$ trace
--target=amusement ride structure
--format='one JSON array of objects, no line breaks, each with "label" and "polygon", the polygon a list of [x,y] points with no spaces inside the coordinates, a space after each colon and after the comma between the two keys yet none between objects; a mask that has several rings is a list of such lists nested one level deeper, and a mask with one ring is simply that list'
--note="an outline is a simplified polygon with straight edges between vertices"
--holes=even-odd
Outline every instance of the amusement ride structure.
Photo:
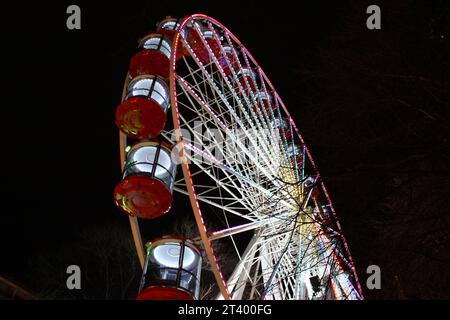
[{"label": "amusement ride structure", "polygon": [[[210,286],[211,298],[222,299],[286,300],[307,299],[363,299],[362,291],[344,235],[321,177],[298,129],[274,87],[250,53],[230,31],[212,17],[196,14],[180,19],[167,18],[159,23],[155,32],[141,39],[138,52],[132,57],[124,86],[121,104],[117,107],[115,121],[120,130],[120,153],[123,177],[114,190],[114,203],[128,215],[138,256],[144,271],[137,299],[201,299],[203,287]],[[190,202],[198,229],[198,237],[185,238],[178,235],[168,235],[150,241],[144,246],[139,225],[139,219],[156,219],[163,215],[189,214],[185,212],[171,212],[174,191]],[[206,264],[214,276],[214,283],[201,283],[202,267]],[[221,222],[208,223],[214,219]]]}]

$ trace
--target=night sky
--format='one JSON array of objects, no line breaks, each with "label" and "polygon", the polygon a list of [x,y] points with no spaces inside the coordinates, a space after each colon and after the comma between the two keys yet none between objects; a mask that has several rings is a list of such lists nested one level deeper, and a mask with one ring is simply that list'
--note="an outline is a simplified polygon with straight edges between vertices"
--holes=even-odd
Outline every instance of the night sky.
[{"label": "night sky", "polygon": [[[448,241],[449,219],[449,96],[449,10],[446,1],[401,1],[385,1],[339,1],[339,5],[321,1],[304,1],[294,7],[291,1],[263,4],[259,1],[214,2],[199,1],[196,5],[182,1],[133,1],[97,3],[72,2],[18,5],[4,13],[14,17],[3,29],[7,31],[3,47],[3,80],[2,127],[3,145],[1,179],[2,207],[0,221],[0,274],[31,288],[41,285],[38,278],[32,281],[34,257],[42,253],[54,254],[63,248],[77,245],[81,230],[90,232],[116,224],[127,226],[128,219],[113,206],[112,195],[114,186],[120,179],[118,132],[113,122],[115,107],[119,104],[129,59],[136,50],[138,39],[154,30],[157,22],[167,16],[180,17],[194,13],[205,13],[220,21],[242,41],[263,68],[294,118],[316,162],[331,196],[361,278],[366,281],[365,268],[372,263],[385,269],[384,290],[365,293],[370,298],[448,298],[450,274],[444,271],[440,278],[422,279],[413,286],[409,277],[414,273],[409,266],[426,252],[428,256],[420,267],[428,274],[450,263],[448,252],[442,242]],[[406,216],[418,207],[430,211],[430,217],[439,216],[439,222],[405,225],[399,217]],[[82,9],[82,29],[77,31],[66,30],[66,7],[77,3]],[[366,9],[369,4],[378,4],[382,11],[382,30],[369,31],[366,27]],[[427,241],[414,244],[416,237],[405,230],[415,229],[430,235],[437,251],[429,250]],[[405,247],[392,245],[401,242],[394,234],[404,235],[412,249],[410,254],[405,253]],[[178,214],[190,214],[187,204],[179,203],[174,208]],[[163,218],[154,224],[153,229],[163,230],[169,221]],[[390,221],[391,227],[388,235],[382,224]],[[67,264],[77,264],[77,257],[67,258]],[[395,219],[386,212],[396,212]]]}]

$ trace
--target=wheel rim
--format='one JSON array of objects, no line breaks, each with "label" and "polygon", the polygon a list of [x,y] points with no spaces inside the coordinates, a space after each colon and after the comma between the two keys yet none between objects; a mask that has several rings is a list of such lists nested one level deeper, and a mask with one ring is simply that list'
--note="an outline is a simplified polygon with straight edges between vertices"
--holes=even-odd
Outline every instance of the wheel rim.
[{"label": "wheel rim", "polygon": [[[208,49],[211,61],[205,64],[204,58],[197,58],[194,50],[178,32],[175,36],[171,62],[170,80],[172,112],[177,141],[183,152],[182,160],[183,178],[176,185],[174,190],[188,195],[196,218],[200,236],[217,283],[223,298],[243,298],[243,284],[251,285],[250,299],[286,299],[305,298],[303,284],[307,282],[304,274],[314,268],[309,260],[333,259],[333,263],[326,263],[321,272],[322,279],[327,273],[337,275],[330,278],[331,288],[328,292],[336,298],[362,298],[361,290],[350,254],[337,219],[327,230],[339,235],[337,240],[325,232],[323,220],[316,218],[323,204],[335,219],[334,209],[312,158],[287,110],[267,77],[251,55],[233,34],[217,21],[204,15],[191,15],[181,23],[180,31],[189,24],[201,35],[197,22],[203,21],[213,34],[216,41],[220,42],[218,31],[223,32],[222,57],[218,58],[206,39],[202,38],[203,45]],[[201,150],[188,140],[199,138],[192,123],[195,119],[207,124],[232,139],[249,160],[243,160],[243,166],[233,165],[233,159],[226,155],[219,161],[210,152]],[[238,264],[231,274],[222,273],[224,261],[217,259],[211,242],[229,237],[239,259]],[[205,204],[222,209],[228,226],[221,230],[209,230],[203,217]],[[255,235],[242,252],[232,237],[239,232],[253,231]],[[300,145],[302,161],[292,161],[285,154],[289,143]],[[249,78],[238,78],[238,72],[246,68],[257,70],[259,85],[252,84]],[[220,205],[215,192],[208,193],[199,183],[201,175],[210,177],[210,189],[217,188],[225,194],[220,195]],[[275,119],[289,118],[288,132],[274,129],[272,125]],[[253,147],[254,155],[242,142],[242,137],[233,136],[232,129],[243,129],[242,133]],[[232,226],[228,218],[231,214],[249,220]],[[303,249],[311,234],[316,238],[312,249]],[[179,50],[190,52],[190,58],[175,59]],[[272,99],[264,101],[254,90],[256,86],[266,96],[272,95]],[[223,49],[223,43],[232,48],[232,57],[226,55]],[[307,191],[306,184],[307,177],[313,179],[314,187]],[[271,143],[258,138],[263,132],[273,139]],[[179,71],[181,62],[185,68],[182,76]],[[249,178],[257,176],[262,180],[256,181]],[[231,203],[224,205],[224,199],[230,199]],[[263,241],[267,235],[272,235],[269,241]],[[327,256],[319,257],[321,251],[326,252]],[[217,138],[211,141],[218,147]],[[242,206],[236,208],[236,202],[241,202]],[[249,133],[250,129],[256,132],[255,136]],[[198,117],[188,116],[190,111]],[[298,264],[292,263],[296,255]],[[193,134],[187,139],[186,132]],[[267,256],[271,256],[271,261],[266,261]],[[258,289],[257,281],[263,284]],[[289,142],[289,135],[295,138]],[[192,67],[193,61],[198,67]],[[203,164],[204,159],[210,164]]]}]

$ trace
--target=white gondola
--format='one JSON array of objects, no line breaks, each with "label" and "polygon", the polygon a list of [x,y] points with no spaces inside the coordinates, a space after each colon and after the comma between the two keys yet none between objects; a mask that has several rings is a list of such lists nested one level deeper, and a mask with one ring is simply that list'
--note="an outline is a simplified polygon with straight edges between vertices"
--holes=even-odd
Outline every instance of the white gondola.
[{"label": "white gondola", "polygon": [[170,65],[170,60],[172,49],[172,40],[167,36],[163,34],[150,34],[141,39],[139,43],[139,51],[132,57],[130,61],[129,74],[131,78],[135,78],[137,76],[146,74],[159,75],[166,79],[169,77]]},{"label": "white gondola", "polygon": [[128,153],[123,175],[123,179],[115,189],[115,199],[117,206],[130,215],[148,219],[161,216],[169,211],[173,200],[172,194],[176,170],[176,165],[172,160],[170,147],[153,141],[145,141],[134,145]]},{"label": "white gondola", "polygon": [[165,56],[169,59],[170,59],[171,51],[171,42],[168,38],[163,35],[159,34],[150,34],[140,40],[139,47],[140,49],[151,50],[159,51]]},{"label": "white gondola", "polygon": [[[179,30],[180,26],[179,20],[172,18],[167,18],[158,23],[157,27],[157,31],[158,33],[167,35],[168,37],[172,39],[176,32],[177,31]],[[185,35],[185,30],[181,30],[181,35],[184,39]]]},{"label": "white gondola", "polygon": [[168,86],[165,81],[161,77],[150,75],[135,77],[129,84],[127,88],[127,92],[125,100],[137,96],[145,97],[153,101],[158,104],[166,114],[170,104],[170,92]]},{"label": "white gondola", "polygon": [[167,115],[167,111],[170,105],[170,92],[166,83],[162,77],[153,75],[144,75],[135,77],[128,85],[124,101],[119,106],[116,111],[116,123],[121,130],[127,135],[133,138],[154,138],[158,136],[165,127]]},{"label": "white gondola", "polygon": [[190,239],[186,239],[169,237],[165,237],[155,241],[147,243],[147,255],[144,268],[138,300],[163,300],[167,299],[174,300],[199,300],[202,258],[199,250]]}]

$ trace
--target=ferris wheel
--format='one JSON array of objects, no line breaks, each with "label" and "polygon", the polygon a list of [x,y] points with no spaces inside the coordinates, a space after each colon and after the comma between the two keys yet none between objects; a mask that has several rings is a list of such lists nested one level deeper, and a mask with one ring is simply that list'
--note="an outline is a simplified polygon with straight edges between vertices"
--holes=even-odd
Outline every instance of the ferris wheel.
[{"label": "ferris wheel", "polygon": [[[155,32],[141,39],[138,52],[132,57],[125,83],[121,102],[116,111],[116,123],[120,129],[120,148],[123,178],[114,190],[114,201],[121,210],[128,214],[138,256],[144,270],[138,299],[198,299],[203,298],[272,300],[317,299],[363,299],[362,291],[345,238],[326,189],[309,151],[293,120],[274,87],[250,53],[229,30],[213,18],[199,13],[182,19],[167,18],[159,23]],[[166,214],[174,215],[193,214],[198,228],[198,237],[184,238],[173,234],[151,241],[144,246],[139,225],[139,219],[155,219]],[[171,212],[174,193],[178,193],[191,203],[192,212]],[[200,283],[203,259],[214,276],[212,283]],[[202,296],[201,292],[208,286],[210,294]]]}]

